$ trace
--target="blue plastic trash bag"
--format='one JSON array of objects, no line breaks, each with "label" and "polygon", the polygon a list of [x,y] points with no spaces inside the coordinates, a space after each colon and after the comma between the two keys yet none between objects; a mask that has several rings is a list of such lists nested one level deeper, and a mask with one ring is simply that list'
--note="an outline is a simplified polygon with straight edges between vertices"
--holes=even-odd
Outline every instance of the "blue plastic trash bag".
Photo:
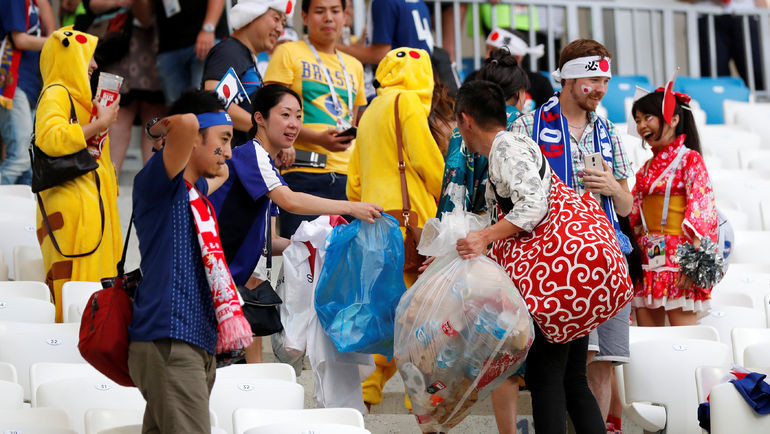
[{"label": "blue plastic trash bag", "polygon": [[391,216],[384,214],[372,224],[356,220],[349,224],[335,227],[327,239],[326,258],[315,291],[315,308],[322,326],[340,352],[376,353],[391,357],[393,353],[394,321],[396,307],[406,288],[403,279],[404,253],[403,236],[396,220]]}]

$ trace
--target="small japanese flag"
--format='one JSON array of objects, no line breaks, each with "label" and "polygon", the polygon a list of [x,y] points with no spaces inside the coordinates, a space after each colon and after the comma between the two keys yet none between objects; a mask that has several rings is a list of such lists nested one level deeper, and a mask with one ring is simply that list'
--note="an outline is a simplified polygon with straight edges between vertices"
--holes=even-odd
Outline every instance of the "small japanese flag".
[{"label": "small japanese flag", "polygon": [[238,104],[245,101],[251,102],[245,89],[234,70],[231,66],[216,87],[215,91],[225,102],[225,111],[229,108],[230,104],[234,102]]}]

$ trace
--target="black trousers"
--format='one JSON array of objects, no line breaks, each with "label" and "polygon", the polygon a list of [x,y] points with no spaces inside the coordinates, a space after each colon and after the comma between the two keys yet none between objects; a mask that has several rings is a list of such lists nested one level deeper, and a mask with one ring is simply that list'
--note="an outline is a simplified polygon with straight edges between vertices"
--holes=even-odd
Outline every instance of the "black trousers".
[{"label": "black trousers", "polygon": [[[716,56],[716,76],[731,76],[729,64],[731,58],[735,63],[736,68],[747,86],[749,85],[748,76],[748,70],[743,29],[743,16],[722,15],[714,17]],[[763,78],[763,68],[759,36],[758,19],[755,15],[748,18],[749,26],[749,37],[751,41],[751,52],[756,89],[761,90],[765,89],[765,84]],[[711,77],[710,49],[707,17],[703,16],[698,19],[701,75],[707,77]]]},{"label": "black trousers", "polygon": [[531,395],[535,432],[539,434],[562,434],[566,432],[566,413],[568,412],[578,434],[606,434],[606,427],[597,403],[588,385],[586,377],[586,363],[588,336],[563,344],[555,344],[547,341],[538,327],[535,325],[535,338],[526,360],[525,380]]}]

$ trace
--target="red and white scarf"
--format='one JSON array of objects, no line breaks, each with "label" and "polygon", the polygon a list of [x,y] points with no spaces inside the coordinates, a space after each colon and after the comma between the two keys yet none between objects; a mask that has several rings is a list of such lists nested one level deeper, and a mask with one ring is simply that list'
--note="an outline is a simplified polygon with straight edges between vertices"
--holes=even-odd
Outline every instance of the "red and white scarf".
[{"label": "red and white scarf", "polygon": [[208,201],[193,185],[185,181],[192,213],[194,220],[207,280],[209,284],[214,305],[217,322],[218,337],[216,347],[216,354],[247,348],[252,343],[252,329],[243,314],[235,285],[226,262],[218,231],[218,225],[213,209]]}]

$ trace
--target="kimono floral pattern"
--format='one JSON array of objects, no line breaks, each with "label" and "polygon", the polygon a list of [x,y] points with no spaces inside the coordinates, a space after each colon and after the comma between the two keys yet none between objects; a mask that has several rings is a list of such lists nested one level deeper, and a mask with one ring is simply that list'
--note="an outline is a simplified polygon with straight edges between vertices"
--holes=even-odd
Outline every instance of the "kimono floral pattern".
[{"label": "kimono floral pattern", "polygon": [[[635,307],[643,307],[653,309],[663,307],[668,310],[680,308],[686,311],[695,311],[701,314],[708,313],[711,288],[704,288],[693,285],[688,288],[682,289],[677,286],[679,267],[676,255],[676,249],[680,244],[692,242],[694,238],[710,237],[713,241],[717,241],[718,219],[714,194],[702,156],[698,152],[686,148],[684,144],[685,135],[680,135],[673,142],[658,150],[653,150],[654,156],[636,173],[636,182],[632,192],[634,200],[633,209],[629,217],[631,226],[635,228],[642,228],[642,204],[647,195],[665,195],[667,181],[673,176],[670,196],[683,196],[687,199],[681,229],[681,235],[665,234],[665,265],[652,270],[648,262],[647,248],[652,246],[651,238],[661,234],[647,233],[643,230],[638,231],[637,240],[642,251],[643,283],[638,284],[633,303]],[[681,161],[673,171],[667,169],[674,161],[680,151],[685,152]]]}]

